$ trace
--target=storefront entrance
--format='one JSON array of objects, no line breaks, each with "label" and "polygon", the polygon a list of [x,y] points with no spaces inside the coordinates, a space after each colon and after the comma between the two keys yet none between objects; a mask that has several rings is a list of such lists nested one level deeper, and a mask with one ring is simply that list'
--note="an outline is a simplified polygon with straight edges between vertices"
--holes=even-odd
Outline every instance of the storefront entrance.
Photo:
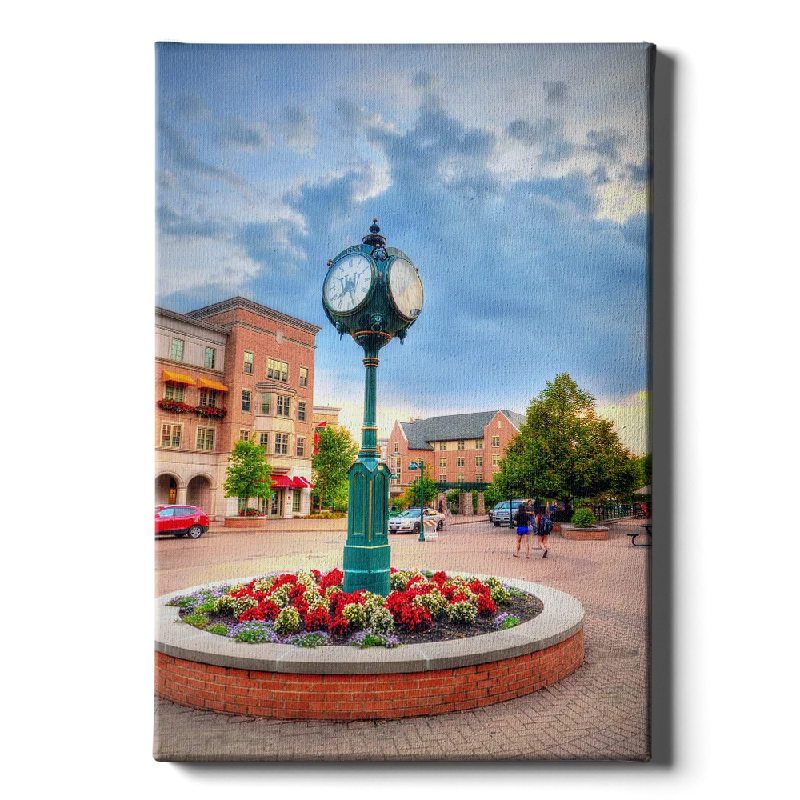
[{"label": "storefront entrance", "polygon": [[285,489],[273,488],[269,498],[260,499],[260,511],[268,517],[282,517],[283,515]]}]

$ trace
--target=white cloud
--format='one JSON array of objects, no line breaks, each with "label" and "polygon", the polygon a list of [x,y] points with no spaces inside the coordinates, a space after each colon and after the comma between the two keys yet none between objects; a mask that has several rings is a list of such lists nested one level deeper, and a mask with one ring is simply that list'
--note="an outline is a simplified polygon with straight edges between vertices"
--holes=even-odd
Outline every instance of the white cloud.
[{"label": "white cloud", "polygon": [[218,286],[225,292],[236,293],[238,289],[259,272],[261,266],[252,259],[233,241],[205,236],[177,236],[167,235],[161,237],[159,243],[157,280],[159,294],[166,295],[199,287]]}]

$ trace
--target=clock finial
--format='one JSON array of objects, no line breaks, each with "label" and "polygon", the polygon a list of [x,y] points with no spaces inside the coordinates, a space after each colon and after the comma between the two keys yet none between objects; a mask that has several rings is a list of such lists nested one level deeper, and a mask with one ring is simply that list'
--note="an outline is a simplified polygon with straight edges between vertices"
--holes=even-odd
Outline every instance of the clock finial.
[{"label": "clock finial", "polygon": [[377,223],[378,219],[373,217],[373,224],[369,227],[370,233],[362,238],[362,243],[375,247],[385,247],[386,243],[386,238],[380,234],[380,228]]}]

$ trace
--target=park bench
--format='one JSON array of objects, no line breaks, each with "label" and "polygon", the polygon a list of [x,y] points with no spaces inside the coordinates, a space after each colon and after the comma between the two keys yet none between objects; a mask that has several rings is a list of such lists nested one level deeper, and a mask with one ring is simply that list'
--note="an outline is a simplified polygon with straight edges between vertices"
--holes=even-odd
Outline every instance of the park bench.
[{"label": "park bench", "polygon": [[652,523],[647,523],[642,525],[639,527],[645,528],[650,539],[649,543],[637,545],[636,538],[643,533],[641,531],[637,531],[633,533],[626,534],[631,538],[632,545],[637,546],[651,546],[652,542]]}]

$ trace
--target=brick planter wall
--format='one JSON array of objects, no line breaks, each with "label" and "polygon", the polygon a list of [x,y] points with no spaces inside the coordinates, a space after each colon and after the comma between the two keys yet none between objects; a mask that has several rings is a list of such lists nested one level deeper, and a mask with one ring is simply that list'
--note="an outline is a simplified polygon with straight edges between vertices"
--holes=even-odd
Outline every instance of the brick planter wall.
[{"label": "brick planter wall", "polygon": [[581,541],[598,540],[608,540],[609,536],[609,529],[604,527],[582,528],[575,528],[571,526],[562,526],[561,533],[562,537],[569,540]]},{"label": "brick planter wall", "polygon": [[476,708],[526,695],[555,683],[573,672],[584,661],[584,641],[582,628],[565,640],[539,651],[492,662],[448,669],[388,674],[291,674],[217,666],[183,659],[156,652],[156,690],[159,695],[180,705],[222,713],[286,719],[357,720],[394,718],[436,714]]},{"label": "brick planter wall", "polygon": [[249,518],[245,517],[224,518],[224,527],[243,529],[256,529],[265,527],[266,517],[253,517]]}]

